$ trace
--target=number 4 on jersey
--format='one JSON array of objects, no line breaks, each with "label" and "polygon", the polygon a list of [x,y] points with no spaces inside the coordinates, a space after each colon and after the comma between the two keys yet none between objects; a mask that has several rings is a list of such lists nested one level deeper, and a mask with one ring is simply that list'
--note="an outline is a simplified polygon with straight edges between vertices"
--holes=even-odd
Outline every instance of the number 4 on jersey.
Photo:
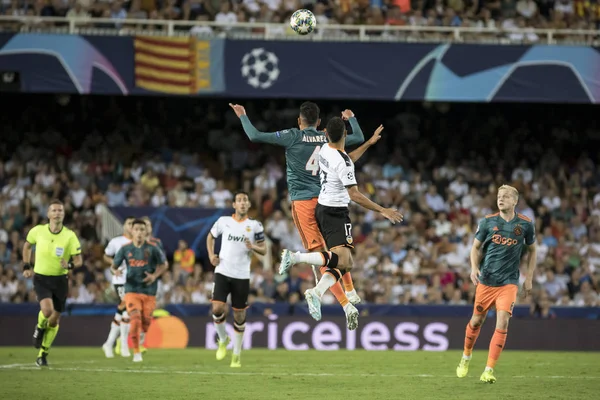
[{"label": "number 4 on jersey", "polygon": [[310,171],[313,176],[317,175],[319,171],[319,158],[318,158],[320,150],[320,146],[317,146],[314,150],[306,164],[305,169],[305,170]]}]

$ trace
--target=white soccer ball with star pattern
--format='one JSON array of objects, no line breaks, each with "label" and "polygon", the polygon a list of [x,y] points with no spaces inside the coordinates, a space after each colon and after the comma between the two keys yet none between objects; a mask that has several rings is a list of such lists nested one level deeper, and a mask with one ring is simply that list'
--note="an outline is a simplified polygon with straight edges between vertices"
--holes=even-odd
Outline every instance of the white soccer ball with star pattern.
[{"label": "white soccer ball with star pattern", "polygon": [[310,33],[315,29],[317,21],[314,15],[310,10],[304,9],[300,9],[293,13],[290,19],[290,25],[293,30],[297,33],[301,35],[306,35]]},{"label": "white soccer ball with star pattern", "polygon": [[242,60],[242,66],[241,73],[249,85],[258,89],[266,89],[272,86],[277,80],[280,74],[280,71],[278,66],[279,58],[273,53],[268,51],[263,48],[256,48],[245,54]]}]

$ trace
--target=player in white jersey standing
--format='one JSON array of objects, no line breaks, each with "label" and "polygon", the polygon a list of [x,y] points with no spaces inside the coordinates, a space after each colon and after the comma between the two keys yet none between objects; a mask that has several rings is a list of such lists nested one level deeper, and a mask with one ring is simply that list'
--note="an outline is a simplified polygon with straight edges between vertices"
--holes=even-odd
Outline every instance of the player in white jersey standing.
[{"label": "player in white jersey standing", "polygon": [[[351,200],[368,209],[378,212],[393,223],[401,222],[403,217],[396,209],[383,207],[373,202],[363,195],[358,189],[353,161],[344,150],[346,134],[345,124],[341,118],[335,117],[328,122],[326,130],[330,143],[322,147],[319,154],[319,162],[321,182],[321,188],[316,209],[316,217],[319,228],[325,240],[329,252],[293,253],[285,248],[282,252],[282,269],[286,270],[296,263],[305,263],[315,265],[326,266],[327,270],[315,288],[306,290],[304,294],[312,317],[317,321],[321,319],[321,297],[329,288],[341,279],[342,275],[353,268],[353,260],[351,251],[353,247],[352,228],[348,206]],[[353,326],[359,325],[357,320],[348,322],[353,322]]]},{"label": "player in white jersey standing", "polygon": [[[215,271],[212,298],[212,307],[213,319],[218,336],[218,349],[216,355],[217,361],[225,358],[230,340],[225,327],[227,307],[227,298],[231,293],[231,306],[234,312],[234,340],[232,360],[230,366],[236,368],[242,366],[240,357],[245,326],[247,303],[250,287],[250,272],[251,260],[253,253],[264,255],[266,251],[263,225],[259,222],[248,218],[248,211],[251,205],[248,194],[243,192],[236,192],[233,201],[234,215],[221,217],[216,221],[207,237],[207,250],[212,265],[216,267]],[[215,238],[222,236],[221,250],[217,256],[214,251]]]},{"label": "player in white jersey standing", "polygon": [[[108,337],[102,348],[107,358],[114,358],[114,347],[117,339],[121,336],[121,350],[120,352],[123,357],[129,357],[130,353],[128,345],[129,323],[129,317],[124,305],[124,286],[126,281],[125,262],[118,268],[123,272],[119,275],[113,275],[112,280],[113,286],[117,294],[119,300],[119,304],[113,320],[111,326]],[[132,224],[135,218],[131,216],[126,218],[123,227],[123,235],[114,238],[110,240],[105,250],[104,259],[105,263],[111,265],[114,257],[120,248],[127,244],[131,243],[132,228]]]}]

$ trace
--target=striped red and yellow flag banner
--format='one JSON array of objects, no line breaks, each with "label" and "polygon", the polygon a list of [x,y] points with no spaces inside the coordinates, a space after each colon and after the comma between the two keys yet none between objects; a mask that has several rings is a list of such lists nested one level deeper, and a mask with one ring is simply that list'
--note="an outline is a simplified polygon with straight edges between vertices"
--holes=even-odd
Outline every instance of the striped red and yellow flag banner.
[{"label": "striped red and yellow flag banner", "polygon": [[196,59],[195,44],[193,39],[188,37],[177,38],[161,37],[147,37],[139,36],[134,39],[135,59],[135,76],[136,86],[151,91],[173,94],[191,94],[196,91],[195,72],[197,62]]}]

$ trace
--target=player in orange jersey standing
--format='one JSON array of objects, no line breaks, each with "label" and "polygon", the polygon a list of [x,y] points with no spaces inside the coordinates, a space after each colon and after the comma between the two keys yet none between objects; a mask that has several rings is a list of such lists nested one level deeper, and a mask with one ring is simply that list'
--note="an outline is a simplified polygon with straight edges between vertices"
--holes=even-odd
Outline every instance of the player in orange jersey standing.
[{"label": "player in orange jersey standing", "polygon": [[536,249],[535,226],[529,218],[514,211],[520,197],[516,188],[504,184],[498,189],[497,204],[500,212],[488,215],[479,222],[471,252],[471,280],[476,286],[476,291],[473,315],[466,328],[466,332],[463,355],[456,371],[458,377],[462,378],[467,375],[473,348],[487,314],[493,306],[496,310],[496,328],[490,343],[486,367],[480,378],[482,382],[495,383],[494,369],[497,361],[506,344],[508,326],[517,297],[520,272],[519,269],[522,253],[525,246],[529,251],[529,257],[526,278],[522,288],[525,296],[531,291],[533,275],[536,264]]}]

